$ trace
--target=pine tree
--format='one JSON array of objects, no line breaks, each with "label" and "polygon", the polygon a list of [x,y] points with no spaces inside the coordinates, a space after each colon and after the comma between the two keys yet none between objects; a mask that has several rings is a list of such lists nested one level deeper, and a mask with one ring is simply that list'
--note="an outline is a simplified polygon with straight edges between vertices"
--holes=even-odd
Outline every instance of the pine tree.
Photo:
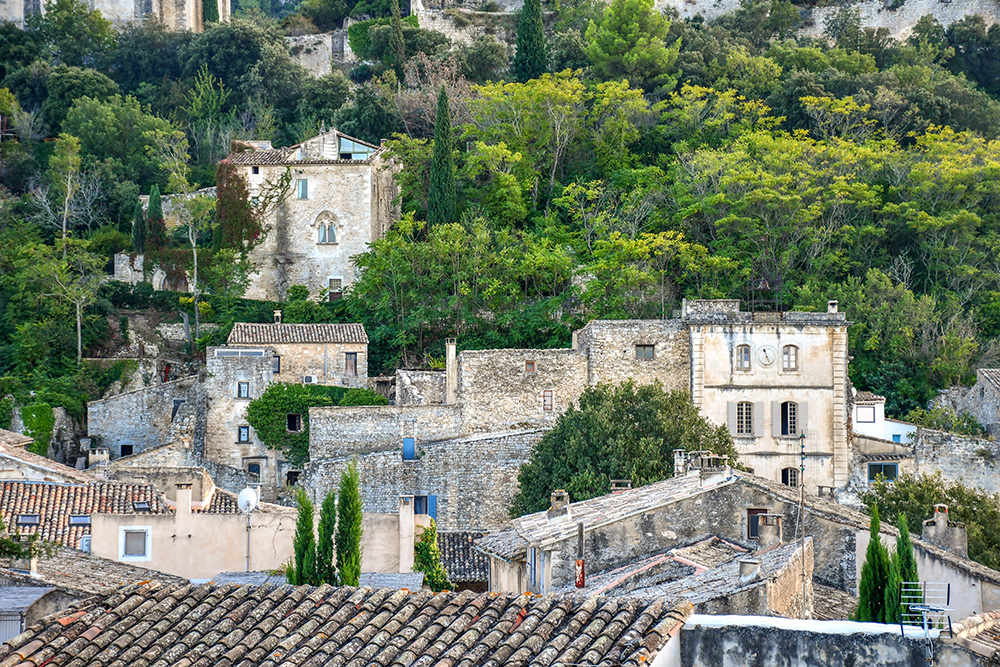
[{"label": "pine tree", "polygon": [[288,570],[286,574],[289,582],[294,585],[308,585],[316,582],[316,547],[313,529],[313,505],[303,489],[297,489],[296,495],[298,510],[295,535],[293,541],[294,563]]},{"label": "pine tree", "polygon": [[428,214],[428,221],[430,225],[451,223],[456,221],[456,209],[455,168],[453,152],[451,124],[448,94],[442,83],[438,98],[430,176]]},{"label": "pine tree", "polygon": [[862,569],[859,591],[859,603],[852,619],[856,621],[886,623],[885,592],[889,581],[892,564],[887,550],[880,538],[880,523],[877,506],[873,506],[869,541],[865,562]]},{"label": "pine tree", "polygon": [[134,217],[132,229],[133,247],[134,251],[139,254],[143,253],[144,249],[146,231],[145,226],[146,225],[141,201],[137,201],[134,213]]},{"label": "pine tree", "polygon": [[419,540],[415,545],[415,554],[413,570],[417,572],[423,572],[425,576],[424,583],[435,592],[452,589],[453,586],[440,559],[440,552],[437,540],[437,532],[435,520],[431,519],[430,525],[424,529]]},{"label": "pine tree", "polygon": [[513,76],[517,81],[523,83],[541,76],[547,70],[547,63],[541,4],[540,0],[525,0],[522,8],[517,27],[516,52],[511,68]]},{"label": "pine tree", "polygon": [[362,553],[361,543],[362,529],[362,506],[359,487],[359,477],[356,460],[351,462],[346,470],[342,473],[338,493],[339,501],[337,507],[338,518],[335,537],[337,566],[340,582],[348,586],[357,586],[360,578]]},{"label": "pine tree", "polygon": [[166,245],[166,240],[167,233],[162,208],[162,203],[160,193],[158,186],[155,183],[150,190],[149,200],[145,231],[144,250],[147,245],[150,250],[156,250],[163,249]]},{"label": "pine tree", "polygon": [[391,31],[389,49],[392,60],[391,64],[396,72],[397,78],[401,83],[404,79],[403,66],[405,62],[405,43],[401,13],[398,0],[392,0],[391,7],[391,22],[390,20]]},{"label": "pine tree", "polygon": [[317,584],[325,583],[337,586],[338,582],[334,557],[334,546],[333,541],[336,525],[336,493],[331,489],[326,495],[321,506],[316,551],[316,574]]},{"label": "pine tree", "polygon": [[896,553],[899,557],[900,571],[901,582],[918,582],[919,578],[917,562],[915,557],[907,520],[905,514],[901,513],[898,516],[897,524],[900,534],[897,540],[896,549]]}]

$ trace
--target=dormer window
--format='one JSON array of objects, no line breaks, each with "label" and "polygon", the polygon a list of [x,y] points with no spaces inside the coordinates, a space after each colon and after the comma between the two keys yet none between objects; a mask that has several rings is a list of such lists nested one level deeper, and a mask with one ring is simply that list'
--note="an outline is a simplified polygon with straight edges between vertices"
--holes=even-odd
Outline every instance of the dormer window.
[{"label": "dormer window", "polygon": [[23,526],[38,526],[40,523],[40,514],[19,514],[17,521],[18,525]]}]

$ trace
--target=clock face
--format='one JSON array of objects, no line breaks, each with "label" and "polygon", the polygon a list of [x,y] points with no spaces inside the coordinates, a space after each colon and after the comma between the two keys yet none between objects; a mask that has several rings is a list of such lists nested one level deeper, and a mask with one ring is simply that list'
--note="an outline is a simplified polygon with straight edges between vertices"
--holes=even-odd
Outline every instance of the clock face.
[{"label": "clock face", "polygon": [[775,362],[777,354],[775,348],[770,346],[762,346],[758,351],[758,361],[761,365],[766,367],[771,365]]}]

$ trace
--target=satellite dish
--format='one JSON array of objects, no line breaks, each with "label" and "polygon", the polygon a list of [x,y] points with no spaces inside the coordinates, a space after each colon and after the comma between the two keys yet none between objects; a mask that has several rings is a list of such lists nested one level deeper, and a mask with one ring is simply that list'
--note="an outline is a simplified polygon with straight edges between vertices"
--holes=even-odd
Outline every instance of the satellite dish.
[{"label": "satellite dish", "polygon": [[247,487],[239,493],[237,501],[240,511],[245,514],[249,514],[258,506],[259,500],[256,489]]}]

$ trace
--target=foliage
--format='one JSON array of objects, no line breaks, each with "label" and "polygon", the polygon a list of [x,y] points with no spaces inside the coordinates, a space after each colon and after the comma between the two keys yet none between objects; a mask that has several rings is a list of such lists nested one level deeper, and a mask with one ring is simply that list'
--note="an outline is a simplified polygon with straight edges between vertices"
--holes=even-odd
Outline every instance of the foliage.
[{"label": "foliage", "polygon": [[146,228],[145,217],[141,201],[137,201],[135,206],[134,219],[132,229],[132,242],[134,250],[140,254],[144,251]]},{"label": "foliage", "polygon": [[909,526],[905,515],[901,513],[898,515],[897,526],[899,533],[896,542],[896,548],[892,556],[892,575],[886,589],[886,598],[887,622],[898,623],[901,612],[901,585],[905,582],[919,582],[918,568],[909,530]]},{"label": "foliage", "polygon": [[146,231],[146,246],[155,251],[160,250],[166,247],[166,227],[162,207],[162,202],[158,185],[154,184],[150,190],[149,198],[147,208]]},{"label": "foliage", "polygon": [[983,425],[971,414],[967,412],[957,413],[952,409],[945,406],[938,406],[930,409],[916,408],[907,413],[903,420],[922,427],[975,437],[987,437],[988,433]]},{"label": "foliage", "polygon": [[340,406],[368,406],[387,405],[388,401],[385,397],[370,389],[364,388],[351,388],[345,392],[339,403]]},{"label": "foliage", "polygon": [[602,384],[585,389],[577,405],[571,405],[559,418],[554,428],[544,436],[518,475],[519,490],[512,503],[511,513],[513,517],[546,509],[552,490],[564,488],[575,502],[609,493],[611,479],[628,479],[637,487],[671,477],[673,473],[673,449],[706,450],[727,455],[735,462],[736,452],[727,428],[710,424],[692,404],[688,393],[665,390],[659,383],[639,386],[630,380],[616,386]]},{"label": "foliage", "polygon": [[336,493],[332,489],[325,495],[320,512],[316,551],[316,585],[324,583],[332,585],[339,585],[334,556],[334,545],[333,540],[336,527],[337,513]]},{"label": "foliage", "polygon": [[547,51],[545,43],[543,20],[540,0],[525,0],[519,16],[517,28],[517,40],[515,54],[511,67],[511,73],[518,82],[524,83],[540,76],[547,71]]},{"label": "foliage", "polygon": [[338,574],[341,584],[347,586],[358,586],[361,571],[362,551],[361,545],[363,512],[359,486],[359,476],[355,458],[342,473],[338,489],[337,522],[335,541]]},{"label": "foliage", "polygon": [[[42,106],[42,110],[51,128],[62,128],[69,111],[77,100],[85,97],[98,102],[104,102],[119,94],[118,85],[107,76],[93,69],[59,65],[51,70],[47,80],[47,96]],[[63,129],[71,134],[76,134],[76,127],[72,123]],[[120,141],[126,137],[116,137]]]},{"label": "foliage", "polygon": [[55,58],[68,66],[95,66],[114,45],[114,31],[111,22],[103,18],[100,11],[88,9],[87,5],[77,0],[46,0],[44,11],[32,14],[28,19],[28,25],[35,30],[50,47]]},{"label": "foliage", "polygon": [[[267,447],[281,451],[294,466],[302,466],[308,459],[309,407],[316,407],[337,405],[347,390],[341,387],[317,385],[289,384],[277,382],[268,386],[264,393],[250,402],[246,412],[248,422],[258,437]],[[290,413],[301,415],[301,431],[293,432],[288,430],[287,417]]]},{"label": "foliage", "polygon": [[203,23],[205,24],[214,23],[219,21],[219,14],[217,0],[201,0]]},{"label": "foliage", "polygon": [[893,565],[888,552],[880,537],[880,526],[878,510],[876,506],[872,511],[870,526],[870,536],[859,584],[859,599],[858,606],[852,617],[854,621],[883,623],[887,623],[886,596],[886,589],[889,582]]},{"label": "foliage", "polygon": [[43,402],[23,406],[21,410],[21,416],[25,434],[33,439],[33,443],[28,448],[33,452],[42,456],[47,455],[50,442],[53,435],[55,420],[52,406]]},{"label": "foliage", "polygon": [[613,0],[606,9],[599,24],[591,21],[586,31],[586,53],[591,62],[595,74],[603,79],[625,79],[650,91],[656,89],[669,91],[675,85],[674,66],[680,47],[679,41],[670,46],[665,43],[671,23],[653,7],[653,0]]},{"label": "foliage", "polygon": [[428,220],[431,226],[456,222],[456,213],[455,170],[452,139],[451,121],[447,91],[442,84],[438,97],[432,160],[430,168]]},{"label": "foliage", "polygon": [[[347,30],[349,46],[354,54],[362,61],[370,58],[371,41],[370,34],[371,29],[376,26],[390,25],[391,19],[386,17],[352,23]],[[414,28],[419,27],[416,15],[410,15],[402,19]]]},{"label": "foliage", "polygon": [[317,552],[314,531],[314,513],[312,503],[304,489],[298,488],[295,491],[297,507],[297,519],[293,542],[294,562],[286,570],[286,575],[289,583],[295,585],[315,585],[319,582],[317,576]]},{"label": "foliage", "polygon": [[443,565],[440,558],[440,551],[437,541],[437,530],[435,521],[431,518],[429,526],[425,527],[414,547],[415,552],[413,570],[424,573],[424,584],[435,592],[452,589],[453,586]]},{"label": "foliage", "polygon": [[0,429],[8,430],[10,429],[13,415],[14,402],[12,397],[7,396],[0,399]]}]

